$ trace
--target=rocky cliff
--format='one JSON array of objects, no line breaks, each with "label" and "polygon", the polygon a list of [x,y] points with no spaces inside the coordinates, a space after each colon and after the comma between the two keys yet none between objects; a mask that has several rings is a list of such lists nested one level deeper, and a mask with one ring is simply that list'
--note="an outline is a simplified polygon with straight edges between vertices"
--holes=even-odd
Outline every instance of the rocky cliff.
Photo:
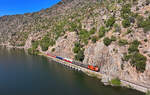
[{"label": "rocky cliff", "polygon": [[136,83],[142,85],[150,87],[150,0],[63,0],[51,8],[50,8],[33,13],[27,13],[23,15],[6,16],[0,17],[0,43],[4,45],[29,49],[34,52],[36,50],[40,49],[44,51],[53,53],[57,55],[81,61],[83,61],[83,64],[89,64],[96,65],[100,67],[100,72],[107,75],[112,76],[109,78],[118,78]]}]

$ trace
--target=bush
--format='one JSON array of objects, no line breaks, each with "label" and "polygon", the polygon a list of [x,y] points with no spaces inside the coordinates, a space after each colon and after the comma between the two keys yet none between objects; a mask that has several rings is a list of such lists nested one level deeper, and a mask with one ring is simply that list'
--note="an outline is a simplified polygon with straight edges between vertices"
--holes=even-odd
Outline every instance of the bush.
[{"label": "bush", "polygon": [[49,46],[53,46],[55,43],[55,41],[51,39],[47,36],[46,36],[40,41],[40,45],[42,49],[42,51],[47,51],[49,47]]},{"label": "bush", "polygon": [[123,27],[125,28],[130,27],[130,21],[128,19],[124,19],[122,22]]},{"label": "bush", "polygon": [[142,27],[142,23],[140,23],[144,21],[144,17],[139,15],[137,17],[137,23],[138,27]]},{"label": "bush", "polygon": [[124,39],[120,39],[119,41],[119,45],[122,46],[129,44],[128,43],[128,41]]},{"label": "bush", "polygon": [[111,44],[112,40],[107,37],[106,38],[105,37],[103,41],[106,46],[109,46]]},{"label": "bush", "polygon": [[133,54],[132,58],[131,59],[131,64],[134,66],[136,66],[136,69],[141,72],[144,72],[145,70],[147,58],[141,54],[137,52],[138,53]]},{"label": "bush", "polygon": [[90,35],[95,34],[96,30],[96,28],[92,28],[90,31]]},{"label": "bush", "polygon": [[114,36],[111,36],[111,41],[116,41],[118,39]]},{"label": "bush", "polygon": [[75,59],[82,62],[84,59],[84,50],[80,50],[75,56]]},{"label": "bush", "polygon": [[73,50],[74,53],[78,53],[80,51],[80,47],[74,47]]},{"label": "bush", "polygon": [[93,43],[97,43],[95,42],[99,39],[95,36],[93,36],[91,40],[92,40]]},{"label": "bush", "polygon": [[110,17],[106,22],[106,26],[108,27],[112,27],[115,22],[115,17]]},{"label": "bush", "polygon": [[105,34],[106,30],[104,26],[102,26],[101,28],[100,26],[99,37],[100,38],[101,38],[105,36]]},{"label": "bush", "polygon": [[131,33],[132,32],[134,31],[130,29],[128,29],[126,33],[127,34]]},{"label": "bush", "polygon": [[73,48],[73,52],[76,53],[78,53],[81,49],[82,47],[79,42],[76,42],[74,45],[76,46]]},{"label": "bush", "polygon": [[120,86],[121,84],[120,80],[118,79],[113,79],[109,82],[113,85],[116,86]]},{"label": "bush", "polygon": [[121,15],[124,19],[129,17],[129,16],[131,13],[131,5],[129,4],[127,4],[123,6],[121,10]]},{"label": "bush", "polygon": [[144,38],[144,42],[147,42],[149,40],[145,39]]},{"label": "bush", "polygon": [[80,43],[78,42],[76,42],[75,45],[75,47],[81,47]]},{"label": "bush", "polygon": [[39,44],[38,41],[32,41],[32,48],[35,49],[37,48]]},{"label": "bush", "polygon": [[130,53],[139,52],[138,47],[138,45],[132,44],[131,44],[128,49],[129,54]]},{"label": "bush", "polygon": [[144,32],[150,31],[150,20],[147,19],[143,21],[139,24],[139,27],[142,27],[144,30]]},{"label": "bush", "polygon": [[32,48],[29,48],[28,51],[29,54],[32,55],[38,55],[39,53],[39,51]]},{"label": "bush", "polygon": [[79,34],[79,36],[82,42],[84,42],[85,45],[89,44],[88,43],[89,38],[90,40],[90,34],[87,30],[83,29],[82,29]]},{"label": "bush", "polygon": [[126,52],[123,56],[123,59],[121,60],[125,61],[129,61],[129,60],[131,57],[131,55],[128,55]]},{"label": "bush", "polygon": [[53,48],[52,51],[53,53],[55,50],[55,48]]}]

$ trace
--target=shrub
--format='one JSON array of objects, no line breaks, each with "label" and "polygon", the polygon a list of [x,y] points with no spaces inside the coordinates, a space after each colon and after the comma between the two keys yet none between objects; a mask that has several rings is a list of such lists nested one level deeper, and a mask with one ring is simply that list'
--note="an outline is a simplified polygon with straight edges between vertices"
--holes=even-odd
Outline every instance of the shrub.
[{"label": "shrub", "polygon": [[138,47],[134,45],[131,45],[128,49],[129,53],[138,52],[139,52]]},{"label": "shrub", "polygon": [[75,47],[81,47],[80,43],[78,42],[76,42],[75,45]]},{"label": "shrub", "polygon": [[95,34],[96,30],[96,28],[92,28],[90,31],[90,35]]},{"label": "shrub", "polygon": [[77,24],[74,22],[70,23],[71,28],[70,26],[70,31],[76,31],[77,27]]},{"label": "shrub", "polygon": [[32,41],[32,48],[35,49],[37,48],[39,44],[38,41]]},{"label": "shrub", "polygon": [[80,47],[74,47],[73,50],[74,53],[78,53],[80,51]]},{"label": "shrub", "polygon": [[144,42],[147,42],[149,40],[145,39],[144,38]]},{"label": "shrub", "polygon": [[90,34],[87,30],[83,29],[82,29],[79,34],[79,36],[82,42],[84,42],[85,45],[88,44],[88,40],[90,39]]},{"label": "shrub", "polygon": [[99,39],[95,36],[93,36],[91,40],[92,40],[93,43],[97,43],[95,42]]},{"label": "shrub", "polygon": [[139,15],[137,17],[137,23],[138,27],[142,27],[142,23],[140,23],[144,21],[144,17]]},{"label": "shrub", "polygon": [[108,27],[112,27],[115,22],[115,17],[110,17],[106,22],[106,26]]},{"label": "shrub", "polygon": [[122,46],[129,44],[128,43],[128,41],[124,39],[120,39],[119,41],[119,45]]},{"label": "shrub", "polygon": [[131,44],[137,46],[137,47],[141,44],[138,40],[134,40]]},{"label": "shrub", "polygon": [[134,53],[131,59],[131,64],[134,66],[136,66],[136,69],[141,72],[144,72],[145,70],[147,58],[141,54],[137,52],[138,53]]},{"label": "shrub", "polygon": [[56,51],[55,50],[55,48],[52,48],[52,52]]},{"label": "shrub", "polygon": [[111,36],[111,41],[116,41],[118,39],[114,36]]},{"label": "shrub", "polygon": [[49,46],[53,46],[55,43],[55,41],[51,39],[47,36],[46,36],[40,41],[40,45],[42,49],[42,51],[44,51],[48,50]]},{"label": "shrub", "polygon": [[130,27],[130,23],[129,19],[124,19],[122,22],[123,27],[125,28]]},{"label": "shrub", "polygon": [[84,50],[80,50],[75,56],[75,59],[82,62],[84,59]]},{"label": "shrub", "polygon": [[148,19],[147,19],[143,21],[139,24],[139,27],[142,27],[144,30],[144,32],[150,31],[150,20]]},{"label": "shrub", "polygon": [[76,42],[74,45],[76,46],[73,48],[73,52],[76,53],[78,53],[81,49],[82,47],[79,42]]},{"label": "shrub", "polygon": [[38,55],[39,53],[39,51],[32,48],[29,48],[28,51],[29,54],[32,55]]},{"label": "shrub", "polygon": [[134,31],[130,29],[128,29],[126,33],[127,34],[131,33],[132,32]]},{"label": "shrub", "polygon": [[104,26],[102,26],[101,28],[100,26],[99,37],[100,38],[101,38],[105,36],[105,34],[106,30]]},{"label": "shrub", "polygon": [[109,46],[111,44],[112,40],[107,37],[106,38],[105,37],[103,41],[106,46]]},{"label": "shrub", "polygon": [[140,42],[136,40],[134,40],[129,47],[128,50],[129,53],[139,52],[138,47],[140,44]]},{"label": "shrub", "polygon": [[131,57],[131,55],[128,55],[126,52],[123,56],[123,59],[121,60],[125,61],[129,61],[129,60]]},{"label": "shrub", "polygon": [[113,79],[109,82],[113,85],[116,86],[120,86],[121,84],[120,80],[117,78],[115,79]]},{"label": "shrub", "polygon": [[125,4],[127,5],[122,6],[121,12],[121,16],[125,19],[126,18],[128,18],[131,13],[131,5],[129,4]]}]

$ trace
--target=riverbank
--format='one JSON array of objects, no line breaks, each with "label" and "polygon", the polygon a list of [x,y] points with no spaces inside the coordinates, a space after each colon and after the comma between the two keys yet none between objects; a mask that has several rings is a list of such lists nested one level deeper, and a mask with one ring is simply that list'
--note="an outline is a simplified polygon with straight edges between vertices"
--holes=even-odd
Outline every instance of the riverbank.
[{"label": "riverbank", "polygon": [[[89,76],[99,78],[97,79],[101,79],[101,83],[102,82],[106,85],[111,85],[110,82],[111,80],[110,76],[103,74],[102,74],[99,72],[95,72],[85,68],[78,66],[74,64],[68,63],[64,61],[54,58],[51,57],[46,55],[45,52],[40,51],[40,54],[38,55],[44,56],[53,60],[59,63],[74,69],[81,71]],[[142,86],[144,85],[139,85],[135,83],[130,82],[122,79],[120,79],[121,84],[119,85],[121,86],[137,90],[145,93],[150,90],[150,87]],[[8,48],[14,48],[23,49],[25,48],[15,47],[10,47],[6,45],[2,45],[5,46]]]},{"label": "riverbank", "polygon": [[[74,69],[81,71],[89,76],[99,78],[97,79],[101,79],[101,83],[102,82],[106,85],[112,85],[113,87],[113,84],[110,84],[111,79],[110,81],[109,77],[111,77],[106,75],[99,73],[101,72],[95,72],[85,68],[78,66],[74,64],[69,63],[55,58],[45,55],[47,54],[41,53],[38,55],[44,56],[53,60],[59,63]],[[140,91],[146,93],[150,90],[150,87],[142,86],[144,85],[139,85],[135,83],[131,82],[121,79],[120,80],[120,86],[129,88],[134,89],[138,91]]]}]

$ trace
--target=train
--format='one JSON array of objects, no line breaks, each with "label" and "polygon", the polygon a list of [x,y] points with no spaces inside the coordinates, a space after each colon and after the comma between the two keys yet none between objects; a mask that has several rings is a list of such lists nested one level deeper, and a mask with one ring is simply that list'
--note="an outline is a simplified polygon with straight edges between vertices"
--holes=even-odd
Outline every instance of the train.
[{"label": "train", "polygon": [[[70,58],[65,58],[58,56],[57,56],[47,53],[47,57],[48,56],[62,60],[66,62],[71,63],[73,64],[73,60],[69,59]],[[86,68],[96,72],[100,71],[99,70],[98,66],[88,65]]]},{"label": "train", "polygon": [[98,66],[88,65],[88,69],[90,69],[90,70],[98,72],[99,70]]}]

